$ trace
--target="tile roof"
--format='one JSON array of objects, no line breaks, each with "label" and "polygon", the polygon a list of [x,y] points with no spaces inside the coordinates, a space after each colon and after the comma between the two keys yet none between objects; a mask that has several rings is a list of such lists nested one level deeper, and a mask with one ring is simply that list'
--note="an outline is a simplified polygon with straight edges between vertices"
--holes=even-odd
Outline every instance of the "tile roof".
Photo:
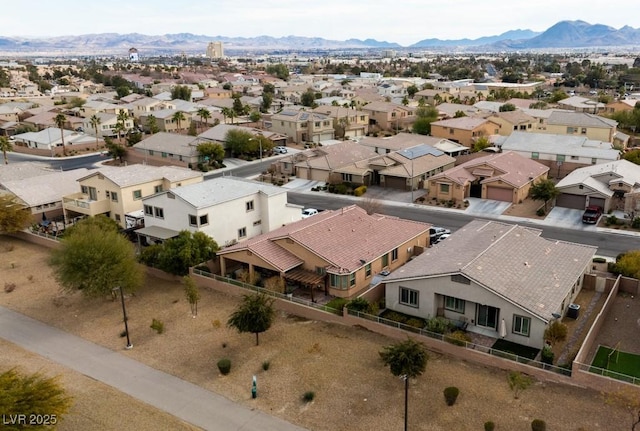
[{"label": "tile roof", "polygon": [[313,169],[332,170],[339,169],[363,160],[368,160],[379,155],[373,149],[359,145],[352,141],[344,141],[337,144],[315,148],[309,152],[314,155],[303,162],[296,163],[296,166],[309,167]]},{"label": "tile roof", "polygon": [[273,196],[288,193],[286,189],[269,184],[236,177],[218,177],[210,180],[175,188],[165,192],[174,194],[196,208],[204,208],[228,201],[254,195],[260,193],[269,196]]},{"label": "tile roof", "polygon": [[152,135],[133,145],[133,147],[142,149],[168,153],[191,157],[197,155],[197,145],[201,142],[197,137],[165,132],[159,132]]},{"label": "tile roof", "polygon": [[327,271],[337,273],[351,273],[364,265],[361,261],[370,262],[415,237],[428,232],[429,224],[377,214],[369,215],[360,207],[354,205],[337,210],[326,211],[232,246],[220,250],[218,254],[222,255],[242,250],[249,250],[283,272],[303,263],[302,260],[278,244],[277,240],[288,239],[292,240],[329,263]]},{"label": "tile roof", "polygon": [[582,273],[590,263],[597,247],[542,238],[539,230],[493,221],[475,220],[466,225],[436,247],[429,248],[422,254],[388,276],[386,282],[401,281],[407,279],[423,278],[455,274],[462,274],[481,285],[493,293],[514,303],[545,321],[552,319],[551,313],[557,311]]},{"label": "tile roof", "polygon": [[196,172],[185,168],[174,166],[154,166],[138,164],[132,164],[123,167],[107,166],[103,166],[90,172],[90,174],[78,179],[79,181],[100,174],[107,178],[120,187],[127,187],[152,181],[165,179],[171,182],[176,182],[193,178],[202,177],[202,173]]},{"label": "tile roof", "polygon": [[472,130],[488,122],[489,121],[483,118],[471,117],[464,117],[454,118],[432,122],[431,124],[443,127],[447,127],[466,130]]},{"label": "tile roof", "polygon": [[623,159],[611,162],[593,165],[577,169],[571,172],[557,183],[556,187],[560,190],[577,185],[585,185],[607,196],[613,196],[614,191],[610,189],[609,183],[617,183],[621,182],[628,185],[634,189],[640,187],[640,166]]},{"label": "tile roof", "polygon": [[593,114],[581,112],[565,111],[554,111],[548,118],[547,123],[551,125],[563,125],[581,127],[590,127],[611,129],[616,127],[618,123],[616,121]]},{"label": "tile roof", "polygon": [[0,188],[5,181],[21,180],[37,176],[48,175],[56,171],[48,165],[40,162],[18,162],[20,163],[0,164]]}]

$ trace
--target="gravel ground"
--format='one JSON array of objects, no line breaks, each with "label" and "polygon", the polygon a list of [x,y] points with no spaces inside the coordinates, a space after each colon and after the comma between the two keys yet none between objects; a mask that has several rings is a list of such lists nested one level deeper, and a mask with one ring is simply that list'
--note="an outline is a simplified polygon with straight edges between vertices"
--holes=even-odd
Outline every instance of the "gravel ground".
[{"label": "gravel ground", "polygon": [[[260,337],[260,345],[256,346],[253,334],[240,334],[225,327],[226,320],[237,304],[237,300],[214,292],[203,291],[198,316],[193,319],[180,284],[149,278],[144,288],[127,300],[131,337],[135,348],[129,351],[123,350],[125,342],[118,334],[123,330],[121,305],[108,299],[88,300],[78,295],[65,295],[60,292],[47,265],[48,250],[12,238],[0,237],[0,280],[17,283],[15,291],[0,294],[0,304],[110,348],[162,370],[224,395],[230,399],[283,418],[312,430],[379,430],[403,429],[404,384],[382,365],[377,353],[392,340],[366,330],[306,320],[280,313],[274,326]],[[409,407],[409,427],[413,430],[481,430],[485,421],[494,420],[497,430],[529,430],[531,419],[544,419],[550,431],[620,430],[629,428],[630,417],[623,409],[606,405],[600,393],[563,385],[536,383],[514,400],[503,372],[431,353],[426,373],[410,382]],[[105,418],[120,412],[120,406],[135,406],[130,397],[103,386],[100,390],[109,390],[109,404],[99,392],[89,397],[101,400],[90,405],[77,401],[68,419],[69,429],[116,429],[107,427],[72,426],[77,419],[101,423]],[[73,384],[74,373],[33,355],[23,353],[1,356],[1,367],[19,365],[64,375],[64,384],[74,393],[84,384]],[[157,412],[140,417],[144,423],[119,429],[179,429],[180,425],[167,425],[167,417]],[[460,387],[460,395],[455,406],[446,407],[442,391],[447,385]],[[221,357],[232,360],[232,370],[228,376],[219,375],[215,364]],[[166,332],[159,335],[149,328],[152,318],[163,320]],[[258,376],[258,399],[251,399],[252,375]],[[305,404],[301,396],[307,391],[315,391],[315,399]],[[263,361],[269,361],[269,370],[263,371]]]}]

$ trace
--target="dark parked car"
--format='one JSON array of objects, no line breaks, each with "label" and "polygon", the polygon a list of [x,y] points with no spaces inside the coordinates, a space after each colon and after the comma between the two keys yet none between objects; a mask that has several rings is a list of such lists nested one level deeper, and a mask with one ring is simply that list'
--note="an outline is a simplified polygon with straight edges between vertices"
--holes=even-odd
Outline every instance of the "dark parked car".
[{"label": "dark parked car", "polygon": [[590,206],[585,209],[582,218],[582,222],[588,224],[596,224],[602,215],[602,208],[598,206]]}]

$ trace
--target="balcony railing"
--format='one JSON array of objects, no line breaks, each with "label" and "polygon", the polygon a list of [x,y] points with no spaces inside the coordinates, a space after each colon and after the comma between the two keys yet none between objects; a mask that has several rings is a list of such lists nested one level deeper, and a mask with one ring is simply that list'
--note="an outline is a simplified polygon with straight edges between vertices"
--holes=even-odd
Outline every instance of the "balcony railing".
[{"label": "balcony railing", "polygon": [[91,200],[88,195],[80,193],[75,194],[69,195],[63,197],[63,207],[66,209],[91,216],[104,213],[109,212],[110,208],[109,199]]}]

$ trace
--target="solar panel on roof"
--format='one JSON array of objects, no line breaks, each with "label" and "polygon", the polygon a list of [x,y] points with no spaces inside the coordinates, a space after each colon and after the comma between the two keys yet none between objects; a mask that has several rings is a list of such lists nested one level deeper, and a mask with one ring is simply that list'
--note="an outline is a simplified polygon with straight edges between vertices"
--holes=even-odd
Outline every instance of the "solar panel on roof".
[{"label": "solar panel on roof", "polygon": [[419,145],[398,151],[399,154],[406,158],[411,160],[427,155],[432,155],[436,157],[440,156],[445,153],[433,147],[426,144],[421,144]]}]

